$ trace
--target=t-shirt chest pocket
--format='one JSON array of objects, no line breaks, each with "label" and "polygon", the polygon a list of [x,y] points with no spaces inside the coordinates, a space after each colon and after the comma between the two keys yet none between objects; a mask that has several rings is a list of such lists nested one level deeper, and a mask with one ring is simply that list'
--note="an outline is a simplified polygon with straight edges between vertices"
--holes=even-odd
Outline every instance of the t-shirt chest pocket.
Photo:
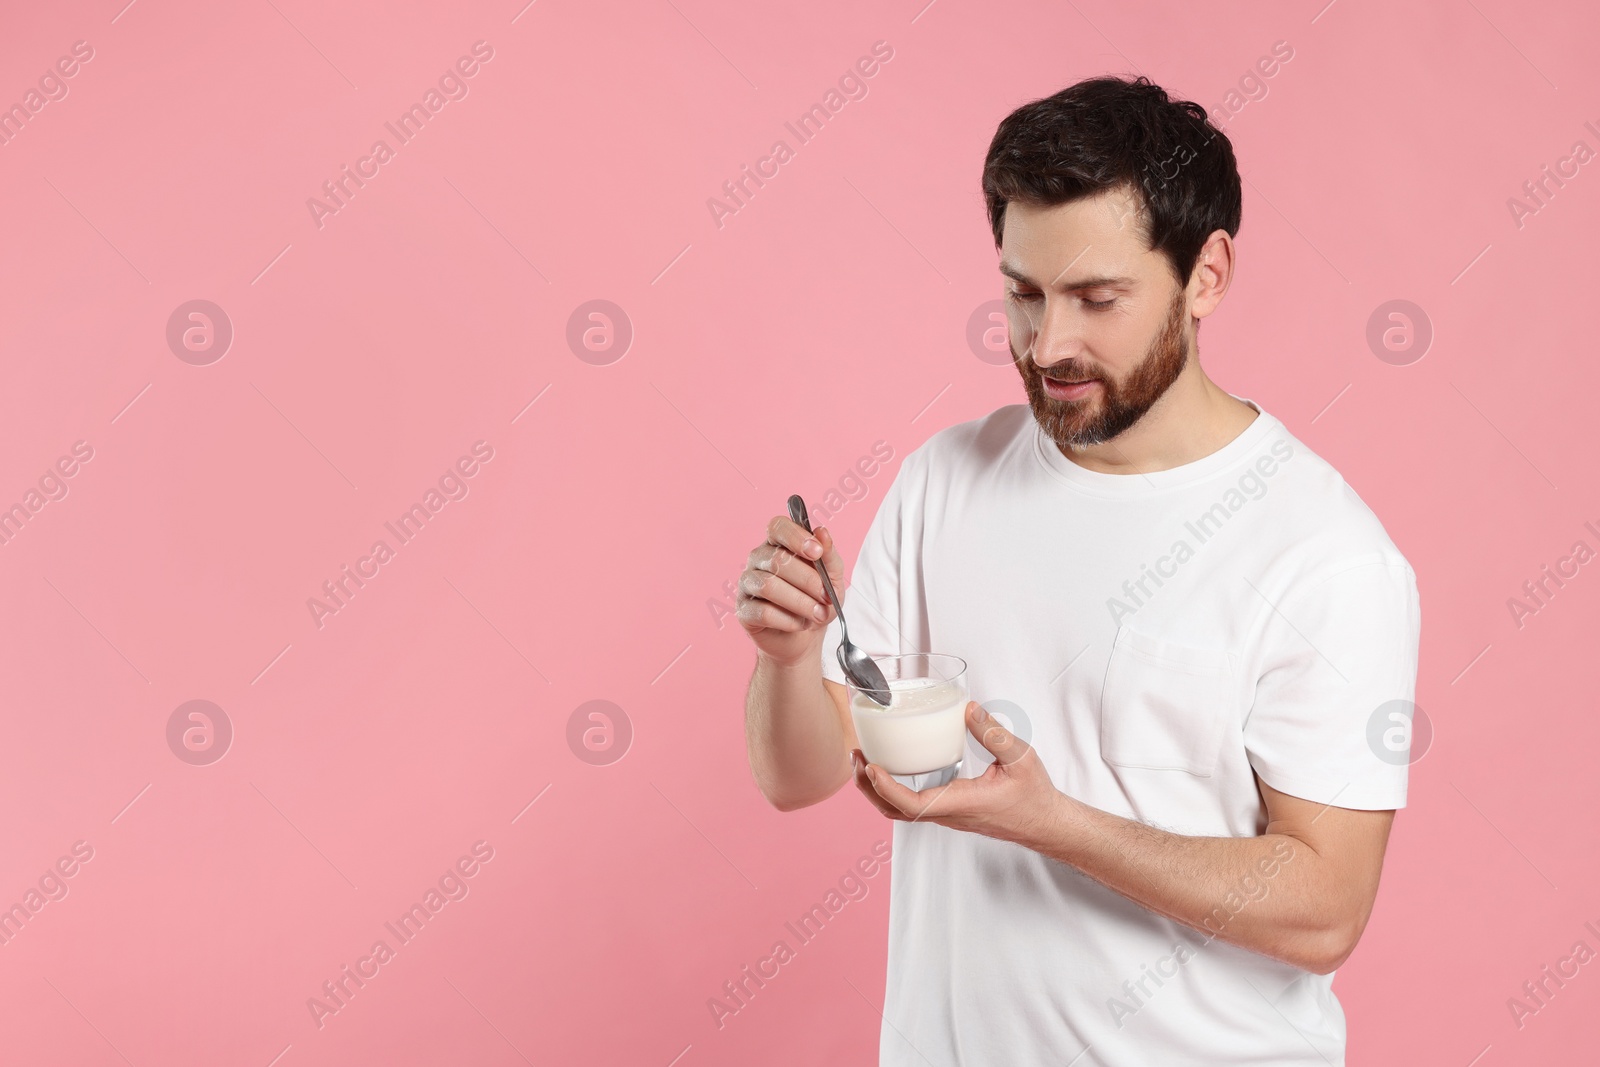
[{"label": "t-shirt chest pocket", "polygon": [[1186,772],[1199,777],[1210,777],[1216,765],[1224,733],[1234,704],[1233,669],[1227,649],[1190,646],[1157,639],[1124,625],[1118,628],[1110,655],[1100,705],[1100,750],[1104,762],[1119,767]]}]

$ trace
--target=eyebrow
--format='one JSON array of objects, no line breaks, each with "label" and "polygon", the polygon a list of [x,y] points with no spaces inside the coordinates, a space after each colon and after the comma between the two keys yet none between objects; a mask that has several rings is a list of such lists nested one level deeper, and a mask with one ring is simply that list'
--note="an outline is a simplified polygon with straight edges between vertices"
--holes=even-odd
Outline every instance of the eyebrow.
[{"label": "eyebrow", "polygon": [[[1062,286],[1063,290],[1070,291],[1091,288],[1125,288],[1133,286],[1137,280],[1131,277],[1103,275],[1079,279]],[[1018,268],[1002,260],[999,266],[1000,272],[1006,276],[1027,285],[1038,287],[1038,283]]]}]

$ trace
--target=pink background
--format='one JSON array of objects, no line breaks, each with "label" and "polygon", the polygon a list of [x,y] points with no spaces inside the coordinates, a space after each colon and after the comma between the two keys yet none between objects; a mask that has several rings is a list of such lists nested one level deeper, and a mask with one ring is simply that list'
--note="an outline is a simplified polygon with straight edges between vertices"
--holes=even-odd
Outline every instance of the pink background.
[{"label": "pink background", "polygon": [[[1247,183],[1234,291],[1203,331],[1202,362],[1224,388],[1256,400],[1346,475],[1417,569],[1425,607],[1418,701],[1437,730],[1396,826],[1374,918],[1336,986],[1350,1020],[1352,1064],[1551,1064],[1591,1055],[1600,964],[1589,965],[1519,1030],[1505,1003],[1600,924],[1594,693],[1600,564],[1589,564],[1519,629],[1506,601],[1598,526],[1593,315],[1600,178],[1589,163],[1519,228],[1506,202],[1581,139],[1600,150],[1599,20],[1590,4],[1304,2],[1206,5],[827,3],[762,7],[704,0],[595,5],[559,1],[411,5],[115,1],[11,6],[0,42],[0,103],[18,102],[81,39],[94,54],[1,150],[0,507],[18,503],[78,440],[94,453],[0,550],[0,660],[5,678],[0,906],[20,901],[79,840],[94,853],[0,950],[6,1062],[97,1064],[875,1063],[885,969],[887,870],[720,1030],[706,1005],[892,830],[853,790],[787,816],[763,803],[746,763],[741,707],[753,648],[718,602],[790,492],[818,506],[843,477],[857,492],[829,523],[852,556],[901,457],[939,428],[1025,398],[1015,372],[968,347],[968,318],[1001,293],[978,180],[994,125],[1014,107],[1101,71],[1140,72],[1225,119]],[[320,1028],[306,1003],[371,945],[479,840],[494,858]],[[320,228],[306,205],[480,39],[494,56]],[[315,623],[306,602],[357,560],[479,440],[494,457],[335,614]],[[195,366],[168,349],[168,317],[197,298],[221,306],[235,334],[222,359]],[[1368,317],[1395,298],[1420,305],[1435,334],[1424,358],[1395,366],[1367,345]],[[784,129],[881,39],[894,54],[810,144]],[[223,759],[196,766],[166,736],[175,708],[213,701],[234,730]],[[619,305],[634,330],[630,348],[580,360],[566,340],[573,311],[597,298]],[[568,720],[589,700],[613,701],[633,731],[594,766],[568,741]],[[782,137],[796,154],[720,228],[706,202]],[[859,484],[846,477],[881,439],[895,459]],[[1246,77],[1280,39],[1295,53],[1266,80]]]}]

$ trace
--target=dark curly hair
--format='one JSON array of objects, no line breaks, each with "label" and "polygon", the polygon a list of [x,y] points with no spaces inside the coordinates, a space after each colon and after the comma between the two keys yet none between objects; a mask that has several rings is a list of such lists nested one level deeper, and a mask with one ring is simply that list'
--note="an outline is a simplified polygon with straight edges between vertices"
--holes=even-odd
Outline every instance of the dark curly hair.
[{"label": "dark curly hair", "polygon": [[1241,218],[1241,186],[1232,145],[1197,102],[1171,100],[1165,90],[1142,75],[1131,81],[1109,75],[1088,79],[1016,109],[1000,123],[986,155],[981,183],[997,250],[1001,245],[1007,201],[1016,200],[1047,206],[1076,201],[1118,187],[1130,188],[1140,205],[1139,217],[1147,247],[1164,255],[1180,287],[1186,286],[1206,237],[1219,228],[1236,237]]}]

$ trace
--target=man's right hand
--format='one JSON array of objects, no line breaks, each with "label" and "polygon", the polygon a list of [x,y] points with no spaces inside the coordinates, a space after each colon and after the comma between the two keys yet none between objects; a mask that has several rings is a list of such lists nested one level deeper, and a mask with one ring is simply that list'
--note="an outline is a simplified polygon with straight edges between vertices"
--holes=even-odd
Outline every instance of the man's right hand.
[{"label": "man's right hand", "polygon": [[[781,666],[794,666],[820,650],[826,625],[836,615],[813,561],[820,556],[837,593],[844,577],[842,560],[826,527],[816,527],[813,535],[787,516],[774,516],[767,526],[767,539],[749,553],[746,570],[739,577],[735,616],[762,654]],[[819,547],[807,552],[808,542]]]}]

